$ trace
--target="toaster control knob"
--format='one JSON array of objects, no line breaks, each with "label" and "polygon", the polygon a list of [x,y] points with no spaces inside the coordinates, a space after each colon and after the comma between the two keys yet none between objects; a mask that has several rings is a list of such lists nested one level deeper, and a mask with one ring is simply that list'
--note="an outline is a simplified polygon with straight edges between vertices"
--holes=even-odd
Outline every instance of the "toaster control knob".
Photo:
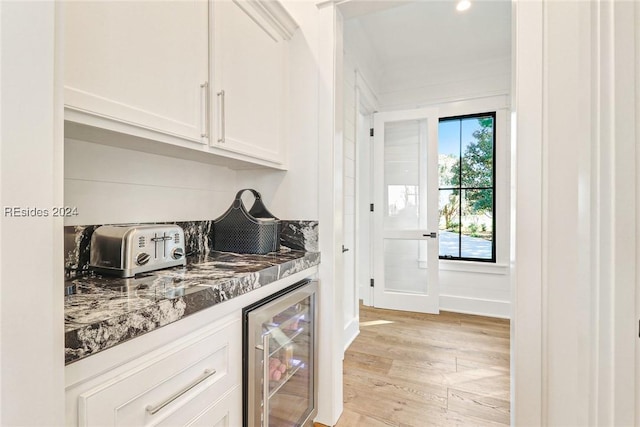
[{"label": "toaster control knob", "polygon": [[140,253],[136,258],[136,264],[139,265],[143,265],[149,262],[150,258],[150,255],[146,253]]},{"label": "toaster control knob", "polygon": [[171,254],[173,259],[177,260],[182,258],[184,255],[184,249],[182,248],[175,248],[172,252]]}]

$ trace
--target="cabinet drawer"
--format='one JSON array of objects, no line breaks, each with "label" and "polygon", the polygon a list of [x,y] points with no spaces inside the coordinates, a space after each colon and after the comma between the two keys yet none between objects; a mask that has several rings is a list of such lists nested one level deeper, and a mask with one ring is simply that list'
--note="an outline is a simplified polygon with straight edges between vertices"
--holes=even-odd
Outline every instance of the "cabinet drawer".
[{"label": "cabinet drawer", "polygon": [[136,367],[108,381],[81,394],[78,403],[79,426],[138,426],[162,424],[165,419],[173,418],[172,425],[180,424],[177,418],[185,418],[185,423],[212,405],[228,391],[241,382],[240,322],[237,320],[228,324],[222,329],[201,335],[152,359],[147,360]]},{"label": "cabinet drawer", "polygon": [[162,427],[186,426],[193,427],[238,427],[242,425],[242,386],[236,386],[219,400],[213,403],[209,402],[203,404],[204,410],[183,410],[177,411],[167,418],[161,421],[157,426]]}]

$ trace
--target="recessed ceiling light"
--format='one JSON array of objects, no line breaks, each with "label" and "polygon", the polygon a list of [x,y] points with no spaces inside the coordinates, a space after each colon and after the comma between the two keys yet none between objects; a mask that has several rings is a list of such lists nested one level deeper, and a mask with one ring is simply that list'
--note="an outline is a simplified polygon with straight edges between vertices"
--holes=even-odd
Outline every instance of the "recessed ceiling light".
[{"label": "recessed ceiling light", "polygon": [[457,11],[464,11],[470,8],[471,6],[471,2],[468,0],[461,0],[457,3],[456,7]]}]

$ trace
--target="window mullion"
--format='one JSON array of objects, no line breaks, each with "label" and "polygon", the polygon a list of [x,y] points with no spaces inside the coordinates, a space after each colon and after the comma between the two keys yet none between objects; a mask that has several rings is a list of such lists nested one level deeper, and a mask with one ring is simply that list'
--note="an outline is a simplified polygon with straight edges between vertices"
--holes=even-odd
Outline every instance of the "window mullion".
[{"label": "window mullion", "polygon": [[458,184],[459,202],[459,206],[458,237],[458,258],[462,258],[462,171],[463,167],[462,160],[462,120],[459,120],[459,179]]}]

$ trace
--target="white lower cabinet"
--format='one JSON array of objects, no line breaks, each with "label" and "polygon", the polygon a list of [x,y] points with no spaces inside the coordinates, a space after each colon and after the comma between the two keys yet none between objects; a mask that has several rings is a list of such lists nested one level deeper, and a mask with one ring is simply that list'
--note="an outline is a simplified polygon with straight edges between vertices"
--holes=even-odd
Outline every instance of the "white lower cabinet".
[{"label": "white lower cabinet", "polygon": [[234,318],[216,322],[217,327],[208,326],[190,334],[178,344],[169,344],[154,351],[149,355],[140,357],[115,370],[89,380],[66,395],[68,399],[77,398],[77,426],[159,426],[216,425],[233,427],[241,425],[242,414],[241,389],[242,363],[240,318]]}]

